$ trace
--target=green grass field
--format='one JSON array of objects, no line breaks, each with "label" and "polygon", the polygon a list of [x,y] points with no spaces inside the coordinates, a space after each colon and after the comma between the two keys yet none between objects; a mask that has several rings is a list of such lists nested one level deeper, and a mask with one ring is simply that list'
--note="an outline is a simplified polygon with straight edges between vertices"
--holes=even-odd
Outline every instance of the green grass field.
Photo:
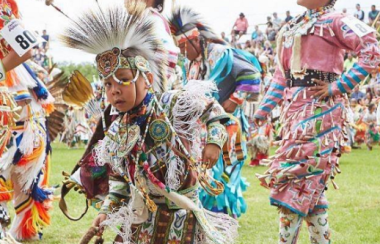
[{"label": "green grass field", "polygon": [[[359,244],[380,243],[380,148],[376,147],[370,152],[365,149],[355,150],[350,155],[344,155],[341,159],[341,168],[343,172],[336,180],[340,188],[334,191],[332,185],[327,193],[330,204],[329,217],[333,243],[346,244]],[[242,174],[247,178],[251,185],[245,195],[249,207],[248,211],[240,220],[240,236],[237,243],[242,244],[272,244],[277,243],[278,229],[278,216],[276,208],[269,206],[268,191],[259,185],[255,177],[256,172],[262,173],[265,169],[264,167],[252,168],[245,166]],[[92,208],[80,222],[71,222],[62,214],[58,206],[58,202],[55,202],[52,212],[52,225],[45,229],[43,239],[40,243],[49,244],[76,244],[87,229],[91,226],[92,220],[97,214]],[[51,185],[60,184],[62,180],[61,171],[70,171],[81,156],[83,149],[67,149],[62,145],[54,144],[51,175]],[[71,213],[75,216],[79,215],[84,208],[84,196],[74,192],[68,196],[68,202]],[[302,229],[300,243],[309,243],[306,227]],[[105,241],[110,244],[111,239]]]}]

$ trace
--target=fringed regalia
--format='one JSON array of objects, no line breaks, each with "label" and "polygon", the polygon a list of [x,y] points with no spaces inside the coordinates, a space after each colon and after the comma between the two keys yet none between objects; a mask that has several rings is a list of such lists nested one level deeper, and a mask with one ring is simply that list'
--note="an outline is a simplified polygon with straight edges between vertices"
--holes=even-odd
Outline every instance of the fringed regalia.
[{"label": "fringed regalia", "polygon": [[[23,104],[19,109],[19,115],[14,117],[15,123],[7,128],[11,135],[5,150],[0,159],[0,210],[1,232],[0,239],[5,236],[6,227],[10,222],[10,217],[7,208],[7,202],[13,200],[16,214],[9,233],[18,240],[38,239],[42,237],[42,229],[46,227],[50,224],[50,217],[48,213],[51,203],[53,190],[48,188],[50,161],[49,156],[51,152],[50,143],[47,133],[45,116],[54,110],[52,103],[54,100],[42,82],[38,79],[28,63],[23,63],[11,71],[7,72],[5,81],[0,82],[2,89],[8,89],[9,94],[15,94],[14,98],[17,103]],[[10,20],[19,17],[17,5],[14,0],[1,0],[0,23],[2,29]],[[2,59],[7,56],[8,52],[12,50],[5,40],[1,39],[1,48],[0,58]]]},{"label": "fringed regalia", "polygon": [[119,69],[132,69],[136,78],[124,84],[133,86],[141,75],[150,86],[147,77],[148,72],[153,75],[153,83],[142,103],[136,106],[132,110],[122,113],[110,108],[106,110],[82,161],[65,183],[65,188],[71,188],[77,185],[101,212],[107,214],[107,220],[102,224],[117,232],[116,242],[135,243],[233,243],[237,233],[237,222],[227,215],[209,212],[203,208],[198,195],[199,185],[216,194],[222,191],[222,185],[216,181],[217,187],[211,186],[205,165],[199,162],[201,155],[200,124],[209,127],[213,142],[223,145],[227,138],[225,128],[221,125],[229,119],[223,109],[210,95],[216,88],[212,83],[194,81],[183,89],[166,92],[167,54],[158,36],[154,35],[155,25],[142,2],[128,7],[128,13],[122,5],[112,3],[107,7],[102,6],[109,1],[100,2],[73,23],[63,34],[63,41],[70,47],[97,54],[97,65],[100,76],[104,79],[112,76],[116,83],[115,71]]},{"label": "fringed regalia", "polygon": [[[347,134],[345,130],[346,118],[344,105],[345,94],[349,92],[379,64],[380,59],[379,48],[374,33],[360,34],[347,21],[348,16],[333,11],[333,0],[331,4],[322,8],[308,11],[284,26],[280,32],[277,44],[279,63],[272,83],[255,115],[256,119],[265,119],[270,111],[283,100],[281,111],[281,130],[280,135],[282,139],[280,147],[269,161],[269,169],[262,175],[258,175],[262,185],[271,190],[270,203],[281,208],[280,225],[280,237],[281,243],[296,243],[299,231],[303,218],[308,222],[310,237],[316,243],[330,243],[330,234],[328,226],[326,209],[328,204],[324,193],[330,180],[336,189],[335,174],[340,173],[339,164],[339,158],[341,154],[341,146],[347,138]],[[358,57],[358,62],[342,76],[343,66],[344,49],[354,51]],[[328,97],[323,99],[314,96],[316,92],[309,88],[315,86],[313,78],[328,83]],[[365,24],[355,20],[356,25],[364,26]]]},{"label": "fringed regalia", "polygon": [[224,184],[224,192],[217,196],[210,195],[205,191],[200,191],[200,197],[205,208],[215,212],[223,212],[235,217],[240,217],[241,214],[246,212],[247,205],[243,197],[243,193],[248,185],[245,178],[241,177],[241,172],[247,153],[245,136],[248,132],[248,122],[243,112],[242,106],[247,97],[258,95],[261,81],[260,66],[255,57],[241,50],[237,50],[230,47],[220,38],[215,33],[205,22],[200,14],[197,13],[192,9],[185,7],[175,9],[170,21],[172,32],[175,36],[179,45],[193,45],[188,41],[194,38],[201,38],[202,48],[202,52],[196,60],[188,62],[185,66],[184,72],[185,84],[192,80],[211,80],[218,86],[218,92],[213,94],[214,98],[222,105],[227,99],[237,104],[237,108],[233,114],[229,114],[231,120],[225,125],[230,138],[223,148],[223,153],[212,170],[213,177]]}]

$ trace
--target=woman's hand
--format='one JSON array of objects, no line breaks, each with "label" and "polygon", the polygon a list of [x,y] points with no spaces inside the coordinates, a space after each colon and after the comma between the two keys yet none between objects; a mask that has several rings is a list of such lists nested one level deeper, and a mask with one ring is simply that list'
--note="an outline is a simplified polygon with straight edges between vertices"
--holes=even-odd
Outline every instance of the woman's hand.
[{"label": "woman's hand", "polygon": [[311,80],[317,84],[317,86],[309,88],[310,91],[314,91],[317,92],[313,95],[313,99],[314,98],[321,100],[327,97],[332,96],[331,86],[332,85],[328,83],[320,80],[314,79]]},{"label": "woman's hand", "polygon": [[213,167],[219,158],[221,151],[221,150],[218,145],[214,144],[207,144],[204,149],[202,158],[203,162],[207,163],[207,165],[209,169]]},{"label": "woman's hand", "polygon": [[105,227],[101,226],[102,222],[106,220],[107,216],[107,215],[102,213],[98,215],[93,222],[93,226],[96,227],[98,227],[98,231],[97,235],[100,236],[103,234],[104,228]]}]

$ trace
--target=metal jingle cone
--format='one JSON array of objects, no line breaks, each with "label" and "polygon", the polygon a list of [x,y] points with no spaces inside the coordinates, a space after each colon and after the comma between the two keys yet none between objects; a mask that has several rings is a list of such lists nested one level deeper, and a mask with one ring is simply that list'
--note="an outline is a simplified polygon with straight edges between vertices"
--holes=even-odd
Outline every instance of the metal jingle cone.
[{"label": "metal jingle cone", "polygon": [[326,25],[328,26],[328,30],[329,30],[331,36],[334,37],[335,35],[335,34],[332,28],[331,29],[331,24]]},{"label": "metal jingle cone", "polygon": [[302,145],[301,145],[298,150],[295,156],[296,158],[300,158],[301,157],[302,149]]},{"label": "metal jingle cone", "polygon": [[279,192],[281,192],[287,188],[287,184],[285,184],[279,188],[278,189]]},{"label": "metal jingle cone", "polygon": [[339,189],[339,187],[334,180],[331,180],[332,183],[334,188],[337,190]]}]

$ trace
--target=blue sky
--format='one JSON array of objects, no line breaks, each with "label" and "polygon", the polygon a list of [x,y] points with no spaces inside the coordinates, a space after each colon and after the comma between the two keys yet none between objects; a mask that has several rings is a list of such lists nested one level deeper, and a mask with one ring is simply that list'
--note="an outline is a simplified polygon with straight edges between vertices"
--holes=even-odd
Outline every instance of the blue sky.
[{"label": "blue sky", "polygon": [[[230,32],[233,24],[240,12],[244,12],[249,21],[250,25],[265,24],[267,16],[271,16],[273,12],[278,12],[280,18],[284,19],[286,10],[290,10],[293,15],[295,15],[303,12],[303,8],[297,5],[295,0],[201,0],[174,0],[180,4],[185,4],[193,7],[205,15],[207,19],[217,32],[225,31]],[[52,8],[44,5],[45,0],[17,0],[22,14],[24,23],[31,29],[37,30],[41,33],[43,29],[47,29],[48,33],[52,36],[51,50],[51,54],[57,62],[67,61],[77,63],[87,61],[91,62],[94,56],[85,54],[79,51],[75,51],[62,47],[60,43],[56,41],[56,36],[62,28],[62,24],[66,19]],[[367,16],[367,12],[372,4],[378,2],[380,10],[380,2],[377,0],[338,0],[336,7],[339,11],[346,7],[349,13],[354,13],[356,3],[360,3]],[[55,4],[70,15],[83,8],[89,3],[96,0],[54,0]],[[171,3],[166,3],[170,7]]]}]

